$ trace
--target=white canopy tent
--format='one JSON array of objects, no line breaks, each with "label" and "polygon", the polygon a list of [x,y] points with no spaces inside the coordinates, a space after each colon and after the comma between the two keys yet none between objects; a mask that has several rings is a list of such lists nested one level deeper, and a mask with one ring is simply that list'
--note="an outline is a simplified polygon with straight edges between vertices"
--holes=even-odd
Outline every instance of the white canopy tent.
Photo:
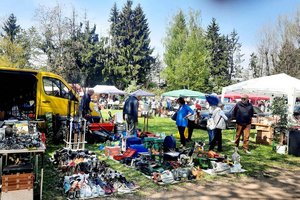
[{"label": "white canopy tent", "polygon": [[96,94],[116,94],[123,95],[127,94],[127,93],[121,90],[120,90],[114,86],[110,85],[97,85],[93,88],[92,88]]},{"label": "white canopy tent", "polygon": [[264,95],[268,96],[272,98],[275,97],[279,97],[286,96],[288,100],[288,110],[290,115],[292,114],[294,109],[296,98],[300,96],[300,80],[283,73],[269,76],[267,76],[253,79],[245,81],[225,87],[223,87],[222,92],[221,100],[224,101],[224,96],[226,92],[237,92],[249,94],[255,94]]}]

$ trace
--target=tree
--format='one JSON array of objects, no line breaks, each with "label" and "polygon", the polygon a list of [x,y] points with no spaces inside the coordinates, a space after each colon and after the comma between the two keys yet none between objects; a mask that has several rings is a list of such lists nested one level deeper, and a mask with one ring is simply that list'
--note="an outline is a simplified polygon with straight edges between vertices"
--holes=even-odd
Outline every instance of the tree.
[{"label": "tree", "polygon": [[3,30],[5,33],[6,34],[1,34],[3,38],[4,37],[7,38],[13,44],[16,39],[21,30],[20,26],[18,25],[17,24],[17,18],[13,15],[15,14],[11,14],[7,20],[5,21],[3,26]]},{"label": "tree", "polygon": [[207,47],[209,49],[211,57],[210,61],[208,63],[210,67],[210,78],[208,84],[210,88],[210,91],[213,91],[218,93],[221,92],[222,87],[229,85],[230,81],[228,77],[229,73],[227,63],[228,65],[228,48],[226,38],[225,36],[221,36],[219,32],[219,26],[217,23],[215,18],[213,18],[211,24],[208,26],[207,31],[207,38],[209,39],[209,43]]},{"label": "tree", "polygon": [[47,66],[48,70],[63,75],[62,73],[65,64],[63,56],[64,48],[63,43],[68,39],[69,35],[68,29],[69,27],[68,23],[69,19],[64,17],[63,10],[59,4],[52,8],[49,8],[40,6],[36,11],[35,18],[38,22],[39,26],[38,25],[37,30],[39,30],[39,34],[41,39],[39,46],[38,44],[40,50],[47,56]]},{"label": "tree", "polygon": [[300,68],[299,61],[297,63],[297,54],[299,54],[299,49],[296,49],[294,45],[290,41],[286,40],[286,41],[283,45],[279,53],[279,58],[278,65],[273,69],[273,73],[276,74],[281,73],[285,73],[292,76],[296,77],[300,77],[300,71],[299,73]]},{"label": "tree", "polygon": [[207,60],[209,60],[209,52],[206,47],[207,45],[207,41],[204,30],[201,27],[199,21],[199,13],[190,11],[189,15],[188,30],[188,35],[183,49],[180,56],[178,58],[178,66],[180,66],[177,71],[178,82],[177,85],[179,89],[185,87],[189,89],[201,91],[207,92],[208,90],[206,83],[209,75],[209,71],[207,65]]},{"label": "tree", "polygon": [[21,45],[20,45],[16,43],[12,43],[10,39],[6,38],[2,38],[1,40],[0,38],[0,63],[4,66],[16,68],[24,68],[26,64],[26,59],[24,59],[24,50]]},{"label": "tree", "polygon": [[120,37],[118,33],[120,33],[119,28],[120,30],[120,16],[118,8],[116,3],[114,3],[114,5],[111,10],[109,20],[110,24],[110,28],[108,42],[109,40],[109,45],[107,49],[107,54],[108,58],[106,64],[106,65],[103,69],[103,74],[105,74],[104,81],[109,84],[119,86],[118,81],[122,79],[121,73],[119,71],[120,65],[118,62],[118,58],[120,54],[119,48],[121,47],[120,44]]},{"label": "tree", "polygon": [[150,47],[150,40],[149,36],[150,32],[148,27],[147,20],[140,5],[139,5],[134,9],[132,9],[132,1],[128,0],[119,14],[116,4],[112,7],[109,21],[111,22],[110,29],[110,47],[108,51],[109,59],[108,65],[104,67],[104,72],[108,74],[105,80],[114,82],[116,86],[122,89],[126,88],[132,80],[139,84],[147,85],[149,78],[150,70],[152,65],[155,60],[151,55],[153,51]]},{"label": "tree", "polygon": [[179,62],[179,58],[181,54],[186,43],[188,33],[185,16],[184,15],[182,10],[179,10],[177,14],[174,16],[172,21],[167,29],[167,35],[164,40],[165,51],[164,56],[164,61],[166,65],[166,67],[164,70],[162,75],[163,75],[166,80],[169,89],[178,89],[179,85],[178,84],[181,80],[175,75],[178,75],[181,67],[178,62]]},{"label": "tree", "polygon": [[2,64],[6,66],[17,68],[24,68],[28,62],[28,55],[25,50],[26,46],[29,43],[24,40],[20,39],[22,38],[20,33],[21,29],[19,25],[17,25],[17,18],[13,15],[15,14],[11,14],[7,20],[4,23],[2,28],[5,34],[1,34],[0,45],[0,59]]},{"label": "tree", "polygon": [[260,68],[258,64],[258,59],[256,55],[254,54],[256,53],[253,53],[250,55],[250,59],[249,68],[252,72],[252,74],[253,78],[257,78],[260,77],[260,71],[259,67]]},{"label": "tree", "polygon": [[244,60],[242,59],[243,55],[242,53],[241,55],[241,43],[239,43],[239,39],[238,34],[235,30],[233,30],[230,35],[227,46],[228,46],[228,66],[229,76],[230,84],[234,83],[239,79],[241,78],[242,68],[242,66],[241,65]]},{"label": "tree", "polygon": [[83,23],[77,23],[76,18],[76,13],[74,9],[73,11],[72,18],[69,23],[69,31],[70,38],[64,41],[63,45],[64,47],[63,59],[65,63],[62,72],[69,82],[78,82],[80,79],[80,83],[84,86],[90,86],[98,80],[102,78],[102,73],[101,73],[103,65],[101,65],[101,58],[103,47],[99,41],[98,34],[96,34],[96,24],[91,28],[88,19]]},{"label": "tree", "polygon": [[134,11],[135,19],[135,23],[137,48],[137,52],[135,56],[136,63],[140,66],[138,70],[137,84],[143,84],[145,88],[146,87],[147,87],[149,83],[152,64],[155,62],[155,58],[151,55],[153,52],[153,48],[150,47],[150,31],[148,25],[147,20],[143,11],[140,5],[141,4],[138,4]]}]

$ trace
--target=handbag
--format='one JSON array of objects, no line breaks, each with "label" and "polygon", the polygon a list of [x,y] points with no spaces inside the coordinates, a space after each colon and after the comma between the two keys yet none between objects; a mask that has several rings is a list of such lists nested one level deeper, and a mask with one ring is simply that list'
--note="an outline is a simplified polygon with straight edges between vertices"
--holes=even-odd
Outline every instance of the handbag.
[{"label": "handbag", "polygon": [[207,121],[207,128],[210,130],[214,130],[219,123],[222,117],[221,115],[216,125],[214,122],[214,121],[213,117],[209,118]]},{"label": "handbag", "polygon": [[177,117],[177,111],[172,115],[171,119],[175,121],[176,121]]}]

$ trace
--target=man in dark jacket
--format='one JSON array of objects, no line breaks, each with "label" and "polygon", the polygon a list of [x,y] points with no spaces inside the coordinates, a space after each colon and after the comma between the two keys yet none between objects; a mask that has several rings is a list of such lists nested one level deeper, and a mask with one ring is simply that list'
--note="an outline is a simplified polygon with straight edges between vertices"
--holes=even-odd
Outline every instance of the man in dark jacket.
[{"label": "man in dark jacket", "polygon": [[138,115],[139,101],[140,97],[133,96],[129,96],[126,100],[124,104],[123,111],[123,119],[126,120],[127,125],[127,129],[130,131],[135,130],[137,125],[138,119]]},{"label": "man in dark jacket", "polygon": [[91,97],[94,93],[94,90],[93,89],[89,89],[86,94],[82,97],[81,104],[82,117],[86,118],[90,118],[91,117],[90,114],[92,111],[92,109],[90,107]]},{"label": "man in dark jacket", "polygon": [[239,145],[240,137],[242,133],[244,133],[243,148],[243,149],[246,153],[250,153],[249,148],[249,139],[251,126],[251,122],[253,115],[254,112],[252,104],[249,101],[249,97],[246,95],[242,95],[241,97],[241,101],[237,103],[235,107],[233,112],[233,116],[235,117],[237,125],[236,130],[236,136],[235,143],[237,148]]}]

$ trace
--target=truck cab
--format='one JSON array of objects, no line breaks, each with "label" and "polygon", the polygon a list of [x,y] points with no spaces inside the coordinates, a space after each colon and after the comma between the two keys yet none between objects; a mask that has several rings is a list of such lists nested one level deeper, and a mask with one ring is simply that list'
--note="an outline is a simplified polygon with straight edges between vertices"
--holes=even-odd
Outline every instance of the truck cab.
[{"label": "truck cab", "polygon": [[33,70],[9,68],[0,68],[0,89],[1,93],[0,100],[0,112],[2,112],[2,118],[6,119],[11,118],[24,118],[28,117],[37,119],[45,116],[45,113],[50,112],[55,115],[64,116],[72,116],[77,115],[79,103],[79,97],[71,88],[63,78],[53,73]]}]

